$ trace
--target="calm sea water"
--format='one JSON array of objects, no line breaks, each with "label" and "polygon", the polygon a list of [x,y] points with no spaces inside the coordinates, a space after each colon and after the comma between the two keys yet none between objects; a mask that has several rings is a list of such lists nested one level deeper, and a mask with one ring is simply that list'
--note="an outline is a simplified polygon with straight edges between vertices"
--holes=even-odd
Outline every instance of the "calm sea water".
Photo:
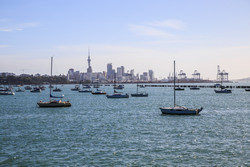
[{"label": "calm sea water", "polygon": [[[66,98],[73,104],[71,108],[38,108],[36,102],[43,100],[48,100],[48,88],[41,93],[17,92],[15,96],[0,96],[0,166],[250,166],[250,92],[246,92],[242,89],[233,89],[233,94],[215,94],[212,88],[206,88],[199,90],[188,90],[177,92],[177,104],[189,107],[205,107],[199,116],[170,116],[161,114],[159,107],[173,105],[173,89],[165,87],[139,89],[149,93],[149,97],[143,98],[131,97],[127,99],[108,99],[102,95],[93,95],[89,93],[80,93],[69,90],[75,85],[64,85],[62,88]],[[131,93],[136,92],[136,85],[125,85],[124,92]],[[102,87],[107,93],[112,93],[112,87]]]}]

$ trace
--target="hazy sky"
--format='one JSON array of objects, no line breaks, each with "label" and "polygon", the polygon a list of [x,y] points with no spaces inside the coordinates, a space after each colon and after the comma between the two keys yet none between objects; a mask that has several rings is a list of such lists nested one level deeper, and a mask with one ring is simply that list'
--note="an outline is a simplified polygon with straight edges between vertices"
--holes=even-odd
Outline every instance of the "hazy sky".
[{"label": "hazy sky", "polygon": [[87,67],[88,47],[91,52],[91,63],[94,72],[106,71],[107,63],[112,63],[114,68],[124,65],[126,71],[134,69],[136,73],[141,73],[150,69],[154,70],[156,77],[161,78],[167,77],[169,73],[173,71],[173,60],[176,60],[177,70],[183,70],[189,78],[196,69],[203,79],[216,79],[217,65],[229,73],[229,79],[234,79],[250,77],[250,0],[244,0],[39,0],[0,0],[0,72],[29,73],[49,74],[50,68],[50,57],[54,55],[54,74],[66,74],[69,68],[73,68],[82,72],[86,72]]}]

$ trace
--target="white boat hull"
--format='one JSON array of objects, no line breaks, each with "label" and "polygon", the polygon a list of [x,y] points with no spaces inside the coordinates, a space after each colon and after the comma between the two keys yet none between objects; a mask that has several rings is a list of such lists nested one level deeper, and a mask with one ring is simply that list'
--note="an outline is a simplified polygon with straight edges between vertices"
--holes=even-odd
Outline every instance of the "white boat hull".
[{"label": "white boat hull", "polygon": [[15,95],[15,93],[13,92],[0,92],[0,95]]}]

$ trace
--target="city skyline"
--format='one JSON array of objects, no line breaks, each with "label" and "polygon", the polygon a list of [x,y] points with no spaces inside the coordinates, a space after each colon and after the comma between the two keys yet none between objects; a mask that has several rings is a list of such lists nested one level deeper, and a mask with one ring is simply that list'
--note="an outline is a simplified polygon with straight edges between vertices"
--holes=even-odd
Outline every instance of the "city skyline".
[{"label": "city skyline", "polygon": [[26,73],[33,74],[50,74],[50,56],[55,57],[54,74],[67,74],[68,69],[73,68],[84,72],[88,67],[88,49],[90,47],[93,72],[104,71],[107,64],[112,62],[113,66],[118,67],[123,66],[127,69],[133,69],[140,74],[153,68],[156,78],[160,79],[167,78],[172,69],[174,59],[177,64],[177,71],[183,70],[190,78],[196,69],[201,75],[203,79],[216,79],[217,65],[220,65],[221,69],[229,73],[229,80],[235,79],[246,78],[250,76],[250,68],[248,64],[250,60],[250,25],[249,21],[250,13],[250,2],[246,0],[234,1],[219,0],[203,1],[194,0],[188,1],[167,1],[163,0],[151,1],[133,1],[129,0],[123,2],[111,0],[105,1],[61,1],[57,0],[33,1],[28,0],[22,1],[14,1],[2,0],[0,4],[0,60],[0,72],[12,72],[18,74]]}]

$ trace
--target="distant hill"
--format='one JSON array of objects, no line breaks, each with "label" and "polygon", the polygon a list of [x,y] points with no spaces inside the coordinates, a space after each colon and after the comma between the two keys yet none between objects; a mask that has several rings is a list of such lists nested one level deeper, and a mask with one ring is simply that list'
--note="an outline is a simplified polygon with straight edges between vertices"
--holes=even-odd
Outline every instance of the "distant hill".
[{"label": "distant hill", "polygon": [[250,82],[250,77],[246,78],[245,78],[233,80],[235,82],[246,82],[244,83],[249,82]]}]

